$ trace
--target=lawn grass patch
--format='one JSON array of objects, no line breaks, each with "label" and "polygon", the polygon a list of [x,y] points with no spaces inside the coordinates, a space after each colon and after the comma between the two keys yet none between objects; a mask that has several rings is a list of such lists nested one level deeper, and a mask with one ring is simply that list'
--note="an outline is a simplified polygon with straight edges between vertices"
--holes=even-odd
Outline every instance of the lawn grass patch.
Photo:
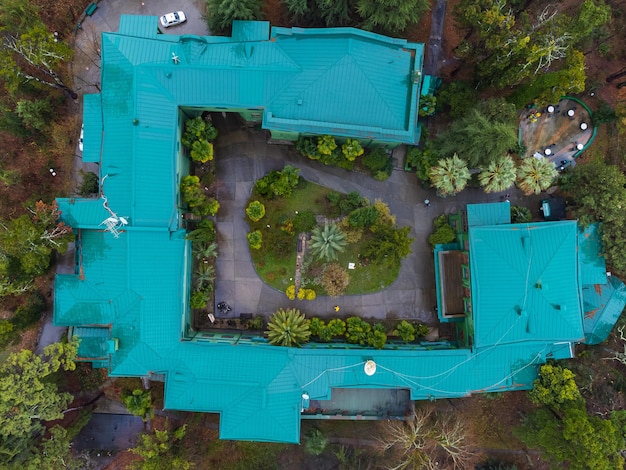
[{"label": "lawn grass patch", "polygon": [[[308,211],[331,220],[337,217],[337,207],[332,205],[327,196],[332,192],[329,188],[301,179],[290,197],[268,199],[263,197],[254,189],[248,202],[259,201],[265,206],[265,216],[255,222],[245,217],[251,232],[258,230],[262,235],[261,249],[250,249],[251,255],[257,274],[267,284],[283,292],[291,285],[295,284],[298,235],[294,222],[299,213]],[[362,238],[358,242],[346,244],[344,252],[339,252],[337,262],[350,275],[350,282],[344,294],[351,295],[373,293],[389,287],[398,276],[400,265],[392,266],[387,263],[374,263],[362,258],[361,254],[375,236],[370,230],[364,229]],[[301,288],[310,288],[320,295],[327,295],[319,282],[320,269],[328,262],[316,260],[308,249],[305,254]],[[354,263],[355,269],[348,270],[349,263]]]}]

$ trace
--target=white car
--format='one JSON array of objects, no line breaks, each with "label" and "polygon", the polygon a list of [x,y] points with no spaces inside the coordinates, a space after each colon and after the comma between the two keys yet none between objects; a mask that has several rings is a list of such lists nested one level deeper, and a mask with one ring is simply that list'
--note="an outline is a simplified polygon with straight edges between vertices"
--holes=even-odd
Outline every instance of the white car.
[{"label": "white car", "polygon": [[84,135],[84,125],[85,124],[81,125],[81,129],[79,139],[78,146],[79,144],[79,149],[82,153],[83,149]]},{"label": "white car", "polygon": [[183,11],[178,11],[163,15],[160,19],[161,25],[166,28],[172,26],[184,23],[186,21],[186,17]]}]

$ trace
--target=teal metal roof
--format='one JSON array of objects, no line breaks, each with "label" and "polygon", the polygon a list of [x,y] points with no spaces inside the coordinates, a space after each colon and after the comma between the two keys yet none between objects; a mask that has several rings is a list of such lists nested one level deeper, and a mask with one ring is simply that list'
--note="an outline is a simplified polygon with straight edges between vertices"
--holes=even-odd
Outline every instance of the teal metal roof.
[{"label": "teal metal roof", "polygon": [[606,340],[626,305],[626,287],[622,281],[613,276],[609,276],[607,282],[601,284],[587,285],[583,286],[585,344],[598,344]]},{"label": "teal metal roof", "polygon": [[109,328],[77,327],[73,329],[73,336],[80,340],[77,355],[78,360],[108,360],[109,354],[109,348],[108,344],[109,340]]},{"label": "teal metal roof", "polygon": [[[237,24],[235,35],[241,39],[189,36],[153,35],[151,20],[123,17],[120,32],[102,34],[102,124],[101,193],[97,199],[61,199],[62,218],[77,230],[75,273],[57,275],[55,282],[54,323],[75,326],[84,340],[85,354],[101,354],[107,331],[107,358],[93,361],[97,366],[108,366],[111,376],[146,376],[153,373],[165,375],[165,407],[184,410],[219,412],[221,438],[287,442],[299,442],[302,392],[314,399],[329,398],[332,388],[408,388],[412,399],[460,397],[476,392],[531,389],[538,365],[550,358],[572,357],[571,342],[583,338],[576,222],[512,225],[474,226],[470,227],[472,300],[475,317],[475,349],[455,349],[449,345],[419,345],[375,350],[346,345],[312,345],[299,349],[271,347],[259,339],[229,344],[183,340],[188,310],[191,247],[179,225],[178,181],[187,171],[180,144],[181,109],[224,106],[264,108],[265,127],[356,136],[375,136],[394,142],[410,142],[419,132],[416,115],[423,46],[351,29],[310,30],[273,28],[270,41],[260,39],[263,23]],[[118,237],[104,229],[103,222],[108,217],[126,218]],[[505,206],[493,212],[483,209],[483,223],[501,223]],[[362,367],[370,358],[377,363],[377,373],[368,377]],[[91,133],[100,124],[87,126]]]},{"label": "teal metal roof", "polygon": [[468,227],[491,225],[511,224],[510,205],[509,201],[503,201],[505,202],[477,204],[471,204],[467,205],[467,217]]},{"label": "teal metal roof", "polygon": [[603,284],[607,283],[605,259],[603,255],[600,228],[599,224],[592,224],[582,228],[579,237],[579,258],[581,265],[581,281],[583,285],[592,284]]},{"label": "teal metal roof", "polygon": [[[388,142],[414,143],[419,135],[417,112],[423,53],[423,45],[349,28],[300,29],[272,28],[270,41],[267,34],[268,22],[235,21],[232,38],[160,35],[146,37],[130,34],[126,21],[136,22],[135,18],[123,14],[119,33],[104,33],[103,40],[118,51],[103,53],[104,63],[112,59],[115,72],[123,74],[125,87],[130,90],[134,82],[126,73],[126,67],[132,64],[141,75],[135,88],[138,105],[145,100],[156,107],[154,100],[165,99],[172,105],[219,106],[234,108],[264,108],[264,127],[270,129],[384,140]],[[103,83],[114,76],[110,66],[103,74]],[[130,98],[117,104],[126,110],[134,101]],[[137,108],[136,118],[141,122],[147,118]],[[160,108],[162,112],[152,117],[163,117],[168,111]],[[198,87],[196,83],[206,83],[212,86]]]},{"label": "teal metal roof", "polygon": [[474,341],[476,348],[510,343],[576,341],[583,340],[581,293],[578,272],[577,243],[578,226],[576,221],[473,227],[469,229],[472,304],[475,328]]},{"label": "teal metal roof", "polygon": [[101,96],[98,94],[85,94],[83,98],[83,115],[84,137],[82,160],[85,162],[100,162],[101,155],[102,135],[103,128],[102,125],[102,115]]},{"label": "teal metal roof", "polygon": [[270,23],[267,21],[250,21],[234,20],[232,24],[232,42],[239,42],[264,41],[269,40],[270,30]]}]

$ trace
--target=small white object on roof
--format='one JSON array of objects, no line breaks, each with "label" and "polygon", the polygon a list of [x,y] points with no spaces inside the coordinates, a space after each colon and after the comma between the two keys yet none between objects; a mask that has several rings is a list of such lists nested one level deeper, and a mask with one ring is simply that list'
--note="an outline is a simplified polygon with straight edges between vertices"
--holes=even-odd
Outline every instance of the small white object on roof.
[{"label": "small white object on roof", "polygon": [[355,269],[355,263],[351,262],[349,263],[348,264],[348,269],[352,270]]},{"label": "small white object on roof", "polygon": [[376,363],[372,360],[367,360],[364,366],[364,371],[366,375],[371,376],[376,372]]}]

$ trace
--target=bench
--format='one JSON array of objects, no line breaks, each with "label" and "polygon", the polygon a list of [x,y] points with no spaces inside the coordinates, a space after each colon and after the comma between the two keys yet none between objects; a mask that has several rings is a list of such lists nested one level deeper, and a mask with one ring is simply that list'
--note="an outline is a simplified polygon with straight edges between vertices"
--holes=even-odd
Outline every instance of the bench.
[{"label": "bench", "polygon": [[92,16],[95,11],[96,11],[98,7],[96,3],[93,2],[89,4],[85,11],[85,14],[88,16]]}]

